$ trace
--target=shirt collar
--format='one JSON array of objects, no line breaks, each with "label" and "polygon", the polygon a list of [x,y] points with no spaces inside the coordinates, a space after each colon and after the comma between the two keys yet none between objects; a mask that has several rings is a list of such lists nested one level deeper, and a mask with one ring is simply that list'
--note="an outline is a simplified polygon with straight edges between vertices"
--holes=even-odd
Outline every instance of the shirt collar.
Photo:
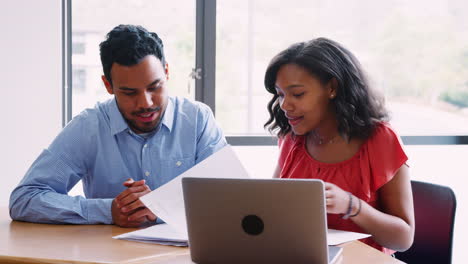
[{"label": "shirt collar", "polygon": [[174,109],[174,98],[172,97],[168,97],[166,109],[161,122],[169,131],[170,132],[172,131],[175,112]]},{"label": "shirt collar", "polygon": [[[123,117],[118,108],[115,97],[111,101],[109,107],[110,126],[112,135],[115,135],[123,131],[130,130],[129,126]],[[171,132],[172,130],[175,111],[174,113],[174,102],[172,97],[168,97],[166,109],[161,123]]]},{"label": "shirt collar", "polygon": [[111,134],[114,135],[126,130],[129,129],[127,122],[125,120],[119,110],[116,102],[115,97],[111,100],[109,107],[109,114],[110,122]]}]

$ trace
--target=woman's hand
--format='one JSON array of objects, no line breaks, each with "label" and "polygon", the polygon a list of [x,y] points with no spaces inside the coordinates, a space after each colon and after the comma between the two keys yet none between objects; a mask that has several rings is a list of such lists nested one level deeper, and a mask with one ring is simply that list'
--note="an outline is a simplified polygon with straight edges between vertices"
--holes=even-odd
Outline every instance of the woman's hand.
[{"label": "woman's hand", "polygon": [[327,213],[338,214],[346,214],[348,210],[350,200],[350,196],[349,193],[343,190],[339,187],[334,184],[326,182],[325,183],[325,195],[326,201]]},{"label": "woman's hand", "polygon": [[[379,210],[373,207],[367,203],[353,196],[352,206],[350,215],[357,215],[348,219],[352,221],[361,228],[364,233],[372,234],[373,240],[384,247],[398,251],[405,251],[411,246],[414,236],[414,214],[412,193],[408,167],[404,164],[400,168],[392,179],[381,187],[378,191],[379,199]],[[348,193],[337,186],[326,182],[325,185],[325,193],[327,209],[327,213],[346,214],[348,209],[350,196]]]}]

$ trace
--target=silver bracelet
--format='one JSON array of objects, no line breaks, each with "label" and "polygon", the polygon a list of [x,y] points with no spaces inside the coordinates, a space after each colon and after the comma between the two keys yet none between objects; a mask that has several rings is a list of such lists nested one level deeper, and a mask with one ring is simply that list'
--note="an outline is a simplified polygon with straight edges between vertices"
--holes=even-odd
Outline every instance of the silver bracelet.
[{"label": "silver bracelet", "polygon": [[351,215],[352,208],[353,204],[353,197],[351,193],[349,192],[347,192],[349,196],[349,202],[348,207],[346,212],[342,217],[342,219],[348,219]]},{"label": "silver bracelet", "polygon": [[358,198],[358,209],[356,213],[352,215],[348,216],[350,217],[354,217],[357,216],[360,212],[361,211],[362,203],[361,199]]}]

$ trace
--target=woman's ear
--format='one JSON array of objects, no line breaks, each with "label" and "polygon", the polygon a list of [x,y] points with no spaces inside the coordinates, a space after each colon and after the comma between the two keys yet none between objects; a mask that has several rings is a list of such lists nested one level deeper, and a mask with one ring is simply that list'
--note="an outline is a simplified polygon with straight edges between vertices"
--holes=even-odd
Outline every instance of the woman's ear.
[{"label": "woman's ear", "polygon": [[330,99],[334,99],[337,96],[338,84],[337,80],[334,78],[332,78],[328,83],[329,96]]}]

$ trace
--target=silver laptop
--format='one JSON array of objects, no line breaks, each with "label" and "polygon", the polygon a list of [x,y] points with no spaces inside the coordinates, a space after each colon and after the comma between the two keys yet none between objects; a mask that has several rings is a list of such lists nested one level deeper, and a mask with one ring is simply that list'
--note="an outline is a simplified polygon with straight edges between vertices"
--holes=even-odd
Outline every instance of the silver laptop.
[{"label": "silver laptop", "polygon": [[323,264],[335,262],[342,249],[338,247],[327,247],[327,234],[326,211],[324,195],[324,184],[321,180],[298,179],[221,179],[184,177],[182,182],[187,221],[190,252],[192,260],[197,263],[310,263]]}]

